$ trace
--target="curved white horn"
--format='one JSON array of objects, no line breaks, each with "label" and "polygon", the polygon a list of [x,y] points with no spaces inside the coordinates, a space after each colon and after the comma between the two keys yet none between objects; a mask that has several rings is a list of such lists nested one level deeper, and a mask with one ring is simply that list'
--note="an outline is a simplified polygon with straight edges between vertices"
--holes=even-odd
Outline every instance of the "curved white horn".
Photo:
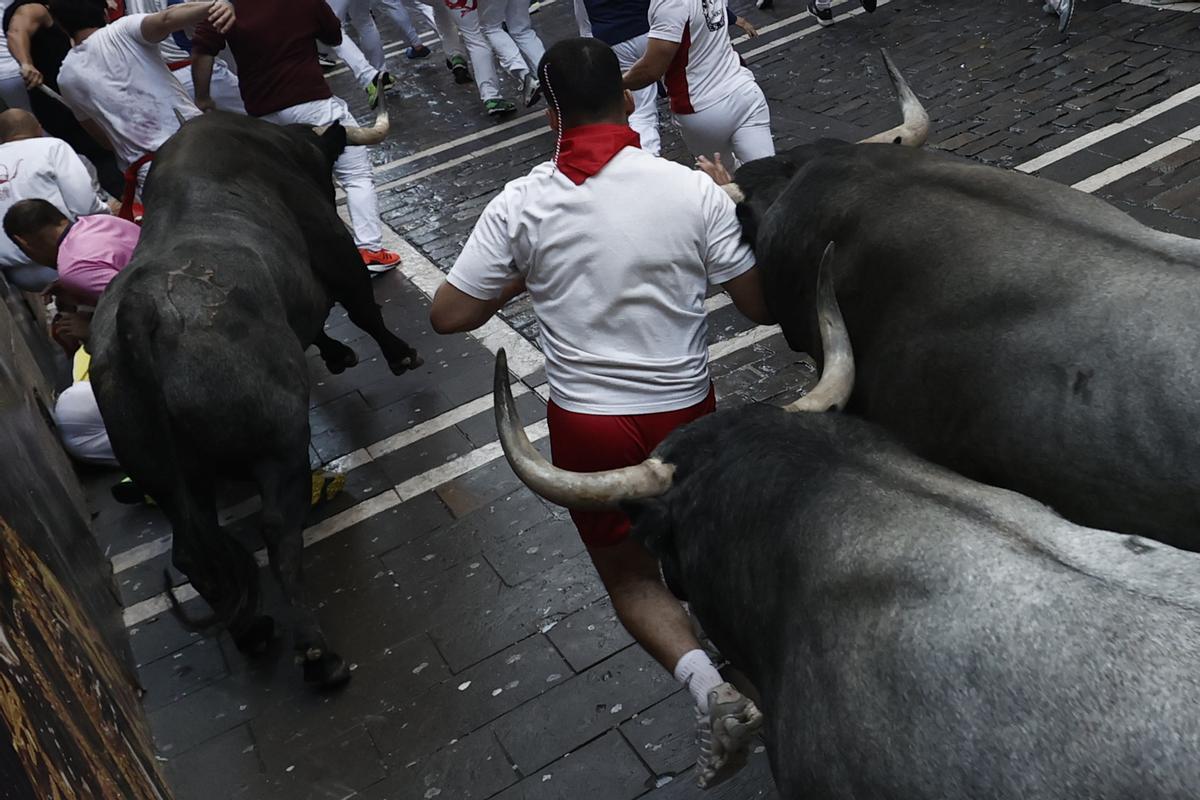
[{"label": "curved white horn", "polygon": [[928,137],[930,126],[930,119],[925,109],[892,60],[886,50],[880,49],[894,89],[899,99],[904,121],[900,126],[864,139],[859,143],[879,143],[900,144],[912,147],[921,147]]},{"label": "curved white horn", "polygon": [[823,362],[822,374],[816,386],[807,394],[785,407],[788,412],[813,411],[821,412],[843,409],[850,398],[855,378],[855,366],[850,339],[837,301],[832,271],[835,250],[834,243],[830,242],[824,251],[818,273],[817,298],[817,312],[821,335]]},{"label": "curved white horn", "polygon": [[618,508],[619,501],[657,496],[670,489],[674,466],[651,457],[639,465],[595,473],[577,473],[555,467],[536,450],[522,427],[508,381],[506,353],[502,348],[497,354],[494,381],[494,408],[499,438],[507,460],[519,478],[534,492],[552,502],[569,508],[583,510],[609,510]]},{"label": "curved white horn", "polygon": [[348,145],[372,145],[377,144],[387,137],[390,127],[390,123],[382,88],[379,97],[379,105],[375,122],[370,128],[350,126],[345,127]]}]

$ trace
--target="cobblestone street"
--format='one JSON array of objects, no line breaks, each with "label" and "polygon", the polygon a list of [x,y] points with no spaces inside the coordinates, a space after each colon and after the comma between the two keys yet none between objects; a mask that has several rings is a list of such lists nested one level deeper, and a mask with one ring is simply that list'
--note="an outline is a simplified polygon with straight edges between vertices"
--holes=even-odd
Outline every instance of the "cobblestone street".
[{"label": "cobblestone street", "polygon": [[[336,310],[329,332],[359,350],[360,366],[333,377],[312,352],[312,460],[347,472],[346,491],[314,511],[306,530],[306,580],[329,639],[354,665],[354,680],[338,695],[315,694],[303,685],[286,641],[274,655],[247,661],[226,635],[207,637],[184,630],[170,612],[161,577],[170,563],[170,528],[155,507],[117,505],[106,495],[111,473],[88,476],[96,536],[113,563],[157,747],[180,800],[344,798],[403,800],[632,800],[777,798],[762,747],[737,779],[706,793],[694,787],[691,698],[622,631],[567,514],[527,491],[508,468],[496,439],[490,392],[495,350],[506,347],[518,404],[531,437],[545,446],[545,379],[529,301],[519,299],[476,335],[438,336],[428,329],[428,299],[459,251],[480,211],[502,185],[550,157],[554,143],[540,107],[497,122],[486,117],[473,85],[455,85],[440,56],[410,62],[399,43],[387,47],[398,86],[389,96],[393,133],[372,153],[389,246],[404,255],[402,272],[378,278],[374,286],[390,327],[423,353],[425,367],[396,379],[368,340]],[[734,40],[769,98],[778,149],[826,136],[857,139],[896,124],[899,114],[878,50],[885,46],[931,115],[930,146],[1095,193],[1154,228],[1200,238],[1200,5],[1080,0],[1067,38],[1034,0],[880,0],[875,14],[863,14],[857,1],[840,2],[837,24],[822,30],[796,0],[779,0],[772,12],[735,0],[733,9],[760,27],[759,38]],[[714,376],[721,405],[792,400],[813,380],[811,362],[788,349],[776,327],[756,327],[735,311],[724,294],[708,298]],[[546,44],[577,33],[569,1],[549,0],[533,18]],[[226,520],[257,551],[255,501],[228,496]],[[369,118],[365,95],[342,68],[330,81],[363,121]],[[689,161],[662,101],[665,157]],[[171,571],[180,599],[196,597],[181,574]]]}]

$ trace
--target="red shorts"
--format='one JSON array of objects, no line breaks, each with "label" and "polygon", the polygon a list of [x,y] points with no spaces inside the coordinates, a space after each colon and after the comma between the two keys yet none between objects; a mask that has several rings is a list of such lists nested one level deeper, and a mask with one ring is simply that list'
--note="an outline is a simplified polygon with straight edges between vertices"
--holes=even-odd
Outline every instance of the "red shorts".
[{"label": "red shorts", "polygon": [[[716,403],[715,392],[711,387],[707,397],[699,403],[688,408],[652,414],[615,416],[584,414],[564,410],[551,400],[548,405],[547,416],[553,463],[560,468],[577,472],[594,472],[639,464],[676,428],[715,411]],[[591,548],[620,544],[628,535],[631,527],[629,517],[622,512],[571,511],[570,513],[584,543]]]}]

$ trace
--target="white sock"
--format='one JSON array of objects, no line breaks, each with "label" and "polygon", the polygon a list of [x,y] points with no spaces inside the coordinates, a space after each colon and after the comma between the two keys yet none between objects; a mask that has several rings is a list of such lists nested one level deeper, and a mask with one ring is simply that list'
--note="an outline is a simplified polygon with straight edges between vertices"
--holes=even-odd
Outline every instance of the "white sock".
[{"label": "white sock", "polygon": [[683,654],[674,669],[674,677],[688,688],[696,704],[703,714],[709,711],[708,693],[724,682],[724,680],[705,651],[696,649]]}]

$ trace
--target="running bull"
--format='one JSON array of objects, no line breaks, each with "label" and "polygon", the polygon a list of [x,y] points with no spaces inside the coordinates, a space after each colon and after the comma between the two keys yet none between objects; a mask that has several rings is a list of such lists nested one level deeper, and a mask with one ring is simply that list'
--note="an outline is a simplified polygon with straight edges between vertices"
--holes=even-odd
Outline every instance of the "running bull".
[{"label": "running bull", "polygon": [[[633,535],[659,556],[670,583],[684,592],[712,641],[760,690],[769,758],[781,797],[1038,800],[1192,799],[1200,781],[1200,592],[1195,580],[1200,556],[1129,536],[1076,526],[1030,498],[971,481],[912,455],[878,426],[847,415],[798,413],[761,405],[717,413],[675,431],[644,464],[606,473],[572,474],[551,467],[530,444],[519,424],[504,373],[497,373],[497,417],[505,450],[517,474],[544,497],[579,508],[623,503],[634,519]],[[828,280],[819,303],[827,356],[823,379],[795,410],[818,412],[843,405],[853,385],[853,361]]]},{"label": "running bull", "polygon": [[116,455],[129,474],[161,506],[173,525],[173,561],[214,611],[207,623],[225,623],[242,650],[254,651],[273,635],[274,621],[259,613],[258,568],[252,555],[218,526],[215,486],[218,476],[247,477],[256,483],[262,498],[261,528],[272,567],[284,590],[307,680],[328,687],[349,679],[347,663],[328,647],[301,585],[302,526],[310,503],[308,376],[305,349],[315,342],[328,368],[336,373],[357,363],[353,350],[324,333],[323,326],[333,301],[344,305],[352,322],[374,338],[395,375],[422,364],[415,350],[387,330],[356,247],[335,209],[332,164],[347,145],[380,142],[388,131],[388,115],[382,111],[371,128],[277,126],[245,116],[215,112],[189,122],[159,150],[145,191],[147,213],[135,257],[103,294],[92,327],[92,382]]},{"label": "running bull", "polygon": [[[1031,495],[1079,524],[1138,534],[1191,550],[1200,549],[1200,390],[1200,322],[1200,242],[1150,229],[1100,199],[1051,181],[914,148],[822,141],[744,165],[729,188],[763,274],[769,304],[794,349],[808,351],[817,343],[812,323],[817,267],[826,241],[839,243],[836,283],[860,369],[849,409],[884,426],[917,454],[978,480]],[[920,145],[928,134],[928,116],[889,60],[888,66],[902,101],[906,123],[869,141]]]}]

